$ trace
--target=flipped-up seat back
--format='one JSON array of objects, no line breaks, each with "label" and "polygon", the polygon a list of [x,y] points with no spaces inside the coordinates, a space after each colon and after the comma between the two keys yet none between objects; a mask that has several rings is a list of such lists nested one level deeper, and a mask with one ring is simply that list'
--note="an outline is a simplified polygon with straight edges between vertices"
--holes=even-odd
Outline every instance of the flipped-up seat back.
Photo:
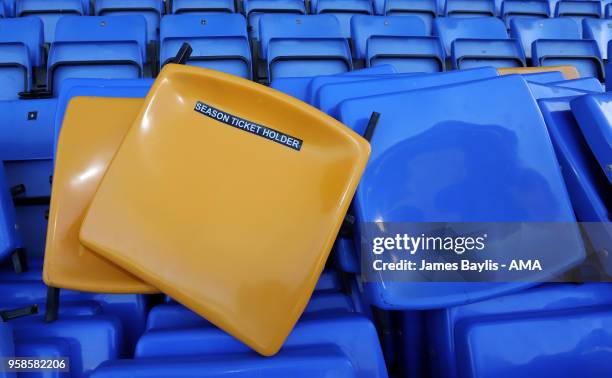
[{"label": "flipped-up seat back", "polygon": [[433,34],[439,36],[455,69],[473,68],[485,66],[502,67],[525,67],[525,58],[517,41],[509,38],[504,24],[500,19],[492,17],[466,18],[448,18],[439,18],[434,21]]},{"label": "flipped-up seat back", "polygon": [[19,0],[16,3],[16,17],[36,17],[40,19],[44,26],[44,39],[45,43],[49,43],[53,42],[57,23],[62,18],[67,15],[79,16],[87,14],[84,6],[84,2],[80,0]]},{"label": "flipped-up seat back", "polygon": [[159,33],[160,21],[164,12],[164,4],[162,0],[132,0],[128,1],[120,0],[97,0],[95,3],[95,14],[99,16],[118,15],[140,15],[145,18],[147,27],[147,42],[158,41]]},{"label": "flipped-up seat back", "polygon": [[223,13],[235,13],[235,4],[233,0],[173,0],[172,3],[171,14],[200,14]]},{"label": "flipped-up seat back", "polygon": [[541,19],[542,18],[548,18],[550,14],[550,8],[548,2],[541,0],[504,0],[501,6],[501,17],[509,29],[510,25],[510,21],[516,17]]},{"label": "flipped-up seat back", "polygon": [[383,15],[390,16],[416,16],[422,19],[426,26],[429,34],[431,31],[433,20],[437,15],[437,4],[435,0],[384,0],[384,11]]},{"label": "flipped-up seat back", "polygon": [[304,0],[244,0],[243,3],[245,16],[246,16],[249,29],[249,37],[252,39],[259,40],[259,25],[261,16],[265,14],[283,14],[306,15],[307,12]]},{"label": "flipped-up seat back", "polygon": [[33,84],[33,68],[41,66],[42,62],[43,27],[42,23],[39,19],[33,17],[29,18],[9,19],[0,19],[0,100],[8,100],[17,99],[19,92],[27,91],[31,89]]},{"label": "flipped-up seat back", "polygon": [[583,39],[591,39],[596,41],[600,51],[601,56],[604,61],[608,60],[609,43],[612,39],[612,20],[606,19],[584,19],[582,23],[583,29]]},{"label": "flipped-up seat back", "polygon": [[316,0],[310,3],[314,11],[311,13],[320,14],[333,14],[339,21],[342,34],[346,38],[350,38],[351,32],[351,18],[355,15],[373,15],[374,12],[372,0]]},{"label": "flipped-up seat back", "polygon": [[582,77],[597,77],[603,81],[604,75],[600,52],[596,41],[583,39],[580,25],[575,21],[569,18],[531,19],[521,18],[511,19],[511,33],[513,37],[519,40],[526,57],[531,58],[532,66],[543,66],[574,65]]},{"label": "flipped-up seat back", "polygon": [[208,15],[170,15],[163,17],[161,25],[160,48],[160,65],[162,66],[170,61],[177,54],[183,42],[188,42],[193,50],[186,64],[213,69],[250,79],[252,77],[251,56],[246,23],[244,17],[238,14],[210,14]]},{"label": "flipped-up seat back", "polygon": [[[141,111],[123,140],[100,184],[81,226],[80,239],[84,245],[152,285],[264,355],[276,353],[303,311],[321,273],[366,163],[370,147],[365,140],[325,114],[273,89],[230,75],[200,68],[169,64],[164,67],[148,95]],[[300,227],[290,226],[299,220]],[[207,172],[203,177],[195,171]]]},{"label": "flipped-up seat back", "polygon": [[602,5],[601,1],[562,0],[562,1],[557,2],[555,12],[555,17],[567,17],[572,19],[579,24],[585,19],[599,19],[602,15]]},{"label": "flipped-up seat back", "polygon": [[445,13],[445,17],[459,17],[463,18],[480,17],[493,17],[496,15],[495,10],[495,3],[491,0],[446,0]]},{"label": "flipped-up seat back", "polygon": [[267,61],[269,82],[274,78],[287,77],[299,77],[336,74],[352,70],[352,61],[351,54],[347,39],[343,35],[337,18],[331,15],[296,16],[289,15],[263,15],[260,20],[260,56]]},{"label": "flipped-up seat back", "polygon": [[55,94],[59,93],[62,80],[66,78],[142,78],[143,65],[146,60],[146,23],[144,17],[137,15],[130,16],[117,16],[65,17],[58,22],[56,38],[50,49],[47,65],[48,87]]},{"label": "flipped-up seat back", "polygon": [[444,71],[445,65],[444,53],[438,38],[430,37],[426,24],[418,17],[366,16],[356,15],[351,19],[352,40],[354,48],[355,58],[364,60],[366,67],[388,64],[392,65],[398,73],[411,72],[435,72]]},{"label": "flipped-up seat back", "polygon": [[[81,245],[78,234],[85,212],[109,163],[140,109],[145,95],[150,85],[150,81],[143,80],[139,83],[135,81],[114,80],[108,82],[104,80],[73,80],[68,82],[60,94],[59,110],[54,135],[56,144],[54,180],[51,199],[43,275],[44,282],[51,287],[102,293],[149,293],[157,290]],[[125,98],[112,98],[120,96]]]}]

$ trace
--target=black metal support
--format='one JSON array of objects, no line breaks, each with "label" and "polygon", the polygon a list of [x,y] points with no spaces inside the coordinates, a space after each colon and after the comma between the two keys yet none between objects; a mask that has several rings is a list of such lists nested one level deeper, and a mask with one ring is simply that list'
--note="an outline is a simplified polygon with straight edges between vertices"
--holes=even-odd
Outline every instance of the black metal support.
[{"label": "black metal support", "polygon": [[21,184],[19,184],[10,188],[11,194],[14,198],[15,197],[22,194],[26,192],[26,188],[25,185]]},{"label": "black metal support", "polygon": [[27,257],[26,252],[24,248],[17,248],[13,253],[11,257],[12,262],[15,273],[20,274],[26,272],[28,269]]},{"label": "black metal support", "polygon": [[173,57],[172,63],[179,64],[185,64],[188,59],[193,51],[192,46],[191,48],[190,44],[185,42],[181,46],[181,47],[174,58]]},{"label": "black metal support", "polygon": [[370,142],[373,136],[378,123],[380,117],[380,113],[376,112],[372,112],[367,126],[363,136],[369,142]]},{"label": "black metal support", "polygon": [[53,322],[58,319],[59,307],[59,300],[60,290],[61,289],[49,286],[47,292],[46,304],[45,319],[46,322]]},{"label": "black metal support", "polygon": [[6,310],[0,311],[0,319],[4,322],[14,319],[26,316],[33,315],[38,313],[38,306],[37,304],[29,306],[23,307],[11,310]]}]

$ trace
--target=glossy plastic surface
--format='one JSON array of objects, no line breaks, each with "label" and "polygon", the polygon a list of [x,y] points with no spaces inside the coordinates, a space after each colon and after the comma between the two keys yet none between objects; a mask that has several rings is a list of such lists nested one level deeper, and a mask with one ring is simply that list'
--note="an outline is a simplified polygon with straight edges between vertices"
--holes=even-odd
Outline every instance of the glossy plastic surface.
[{"label": "glossy plastic surface", "polygon": [[86,211],[109,164],[125,135],[135,119],[143,104],[143,99],[80,97],[71,100],[65,115],[59,140],[55,163],[54,182],[51,199],[43,276],[45,283],[50,286],[75,290],[111,293],[151,293],[157,290],[82,246],[79,240],[79,230]]},{"label": "glossy plastic surface", "polygon": [[[280,347],[303,310],[320,274],[369,155],[367,142],[338,122],[292,98],[254,83],[214,71],[178,65],[166,65],[149,93],[142,111],[127,134],[100,185],[81,228],[81,242],[172,297],[265,355],[274,354]],[[218,121],[194,109],[198,102],[304,140],[298,150]],[[248,161],[239,157],[251,150]],[[207,171],[205,178],[192,170]]]},{"label": "glossy plastic surface", "polygon": [[[524,80],[518,76],[510,76],[408,92],[349,100],[340,105],[340,120],[351,127],[363,127],[363,122],[374,109],[382,114],[372,144],[372,156],[355,197],[354,203],[357,231],[367,222],[382,221],[386,222],[487,221],[507,222],[522,221],[573,222],[575,218],[550,140],[539,110]],[[366,285],[371,300],[378,306],[389,309],[430,308],[469,302],[536,284],[526,281],[506,283],[477,282],[473,283],[377,282]],[[568,254],[557,258],[552,271],[563,272],[584,259],[585,253],[577,227]],[[492,160],[472,159],[468,156],[496,156]],[[444,113],[437,111],[440,100],[446,104]],[[420,127],[405,128],[407,114],[411,123]],[[461,160],[453,156],[458,147],[461,151]],[[520,185],[522,190],[515,192],[508,188]],[[411,196],[406,195],[405,187],[411,187]],[[534,272],[534,279],[546,279]],[[492,139],[491,128],[498,130]],[[405,181],[402,185],[397,182],[399,176]],[[515,111],[518,103],[521,108],[520,114]],[[498,166],[505,166],[505,171],[499,171]],[[457,177],[451,172],[464,172]],[[437,177],[445,177],[446,181],[438,181]]]}]

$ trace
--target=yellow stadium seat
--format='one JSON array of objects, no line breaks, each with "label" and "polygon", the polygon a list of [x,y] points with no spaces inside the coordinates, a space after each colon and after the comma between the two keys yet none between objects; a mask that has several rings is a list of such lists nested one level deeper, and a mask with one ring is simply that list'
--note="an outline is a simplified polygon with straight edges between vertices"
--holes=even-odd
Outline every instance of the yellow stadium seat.
[{"label": "yellow stadium seat", "polygon": [[563,66],[551,66],[529,67],[522,67],[500,68],[497,69],[500,75],[515,74],[526,74],[557,71],[562,73],[562,74],[566,80],[576,79],[581,78],[577,70],[574,66],[565,65]]},{"label": "yellow stadium seat", "polygon": [[157,290],[105,259],[87,249],[79,240],[79,231],[83,218],[101,179],[105,172],[120,143],[142,107],[143,99],[76,97],[68,105],[59,140],[55,165],[43,275],[46,284],[53,287],[85,291],[109,293],[151,293]]},{"label": "yellow stadium seat", "polygon": [[281,346],[305,308],[325,263],[366,164],[370,149],[366,140],[332,118],[289,96],[253,82],[207,69],[170,64],[164,67],[148,95],[141,111],[122,143],[97,191],[81,227],[80,240],[87,246],[180,302],[263,355],[274,355]]}]

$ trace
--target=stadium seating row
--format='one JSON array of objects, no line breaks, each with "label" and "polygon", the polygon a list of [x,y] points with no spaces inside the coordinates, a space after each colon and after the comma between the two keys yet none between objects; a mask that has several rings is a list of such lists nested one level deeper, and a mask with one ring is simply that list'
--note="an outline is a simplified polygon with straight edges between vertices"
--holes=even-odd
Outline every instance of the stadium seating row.
[{"label": "stadium seating row", "polygon": [[[254,355],[246,347],[173,300],[152,306],[149,296],[130,294],[87,294],[62,290],[59,321],[47,324],[36,314],[0,324],[0,331],[7,337],[0,339],[0,350],[17,350],[21,356],[70,356],[74,376],[91,373],[94,377],[187,375],[204,371],[211,376],[227,376],[238,367],[246,378],[254,371],[265,372],[266,376],[317,376],[324,372],[334,372],[336,376],[387,377],[382,351],[391,367],[420,376],[428,369],[443,377],[483,377],[500,375],[536,377],[551,372],[560,377],[584,376],[599,377],[610,369],[609,346],[612,341],[607,310],[612,298],[609,284],[545,285],[510,294],[534,283],[461,283],[445,284],[385,282],[350,283],[350,296],[335,271],[325,271],[305,312],[279,355],[266,359]],[[274,78],[272,87],[294,94],[363,133],[373,108],[382,114],[372,141],[372,160],[354,201],[355,237],[344,239],[344,251],[359,259],[355,242],[371,220],[445,220],[573,221],[610,222],[609,183],[604,164],[610,159],[600,134],[608,127],[607,96],[596,79],[565,80],[559,72],[500,78],[492,67],[432,74],[392,74],[390,66],[379,66],[373,69],[335,76],[308,78]],[[66,105],[73,96],[143,97],[152,83],[148,80],[89,80],[69,79],[57,99],[14,101],[32,109],[45,102],[60,102],[55,125],[57,138]],[[33,262],[32,271],[19,276],[6,272],[0,273],[0,310],[36,304],[44,311],[46,287],[40,282],[40,267]],[[593,248],[582,248],[583,239],[574,232],[572,253],[554,255],[557,272],[562,272],[585,258],[585,249],[595,254],[604,269],[612,273],[609,257],[600,252],[610,245],[612,235],[607,229],[586,231],[584,242]],[[11,147],[16,155],[26,144],[39,145],[41,156],[52,156],[53,132],[14,127],[21,137],[15,136]],[[378,308],[400,310],[391,329],[382,331],[381,345],[371,324],[381,320],[365,309],[371,304]],[[407,117],[423,128],[414,130],[404,128]],[[451,146],[461,148],[463,159],[453,158]],[[447,104],[446,112],[438,112],[440,100]],[[430,358],[430,367],[422,365],[423,358]],[[436,174],[453,181],[441,183]],[[411,310],[436,309],[426,313]],[[414,188],[407,197],[405,187]],[[451,174],[460,170],[465,176]]]},{"label": "stadium seating row", "polygon": [[41,24],[36,18],[0,19],[0,100],[17,99],[20,92],[28,92],[21,96],[37,96],[36,90],[46,86],[50,95],[57,96],[63,79],[72,77],[91,78],[132,78],[151,77],[156,70],[171,60],[185,41],[194,48],[188,64],[215,69],[246,78],[268,81],[274,78],[337,74],[358,67],[371,67],[388,64],[393,65],[397,72],[438,72],[446,70],[448,61],[453,70],[486,66],[501,67],[540,66],[574,64],[582,76],[604,79],[603,60],[607,59],[608,43],[612,38],[610,21],[585,19],[581,28],[569,18],[539,20],[524,18],[513,19],[510,36],[500,20],[492,17],[464,18],[435,18],[432,37],[426,25],[417,17],[354,16],[350,23],[352,46],[344,36],[337,20],[333,15],[302,16],[282,15],[265,15],[260,18],[261,28],[258,42],[250,44],[244,19],[241,15],[217,14],[204,16],[190,15],[167,15],[161,21],[159,55],[149,48],[145,20],[137,15],[114,17],[64,17],[57,23],[56,34],[48,53],[44,54]]},{"label": "stadium seating row", "polygon": [[86,0],[41,2],[36,0],[4,0],[0,12],[4,17],[22,17],[36,15],[46,18],[49,22],[50,32],[58,16],[49,14],[69,13],[77,15],[107,15],[113,13],[135,12],[148,13],[149,26],[155,25],[163,14],[178,14],[243,13],[254,28],[254,36],[257,37],[258,16],[268,13],[286,13],[298,15],[332,13],[344,18],[354,14],[377,15],[417,15],[427,23],[437,16],[463,17],[484,16],[499,16],[506,21],[514,16],[548,17],[601,18],[604,14],[607,18],[610,13],[609,1],[545,0],[520,1],[516,0],[480,0],[476,1],[456,0],[429,0],[417,1],[395,0],[350,0],[346,1],[328,0],[320,1],[286,0],[280,1],[258,0],[176,0],[172,1],[152,0],[140,0],[127,3],[114,0],[101,0],[93,2]]}]

